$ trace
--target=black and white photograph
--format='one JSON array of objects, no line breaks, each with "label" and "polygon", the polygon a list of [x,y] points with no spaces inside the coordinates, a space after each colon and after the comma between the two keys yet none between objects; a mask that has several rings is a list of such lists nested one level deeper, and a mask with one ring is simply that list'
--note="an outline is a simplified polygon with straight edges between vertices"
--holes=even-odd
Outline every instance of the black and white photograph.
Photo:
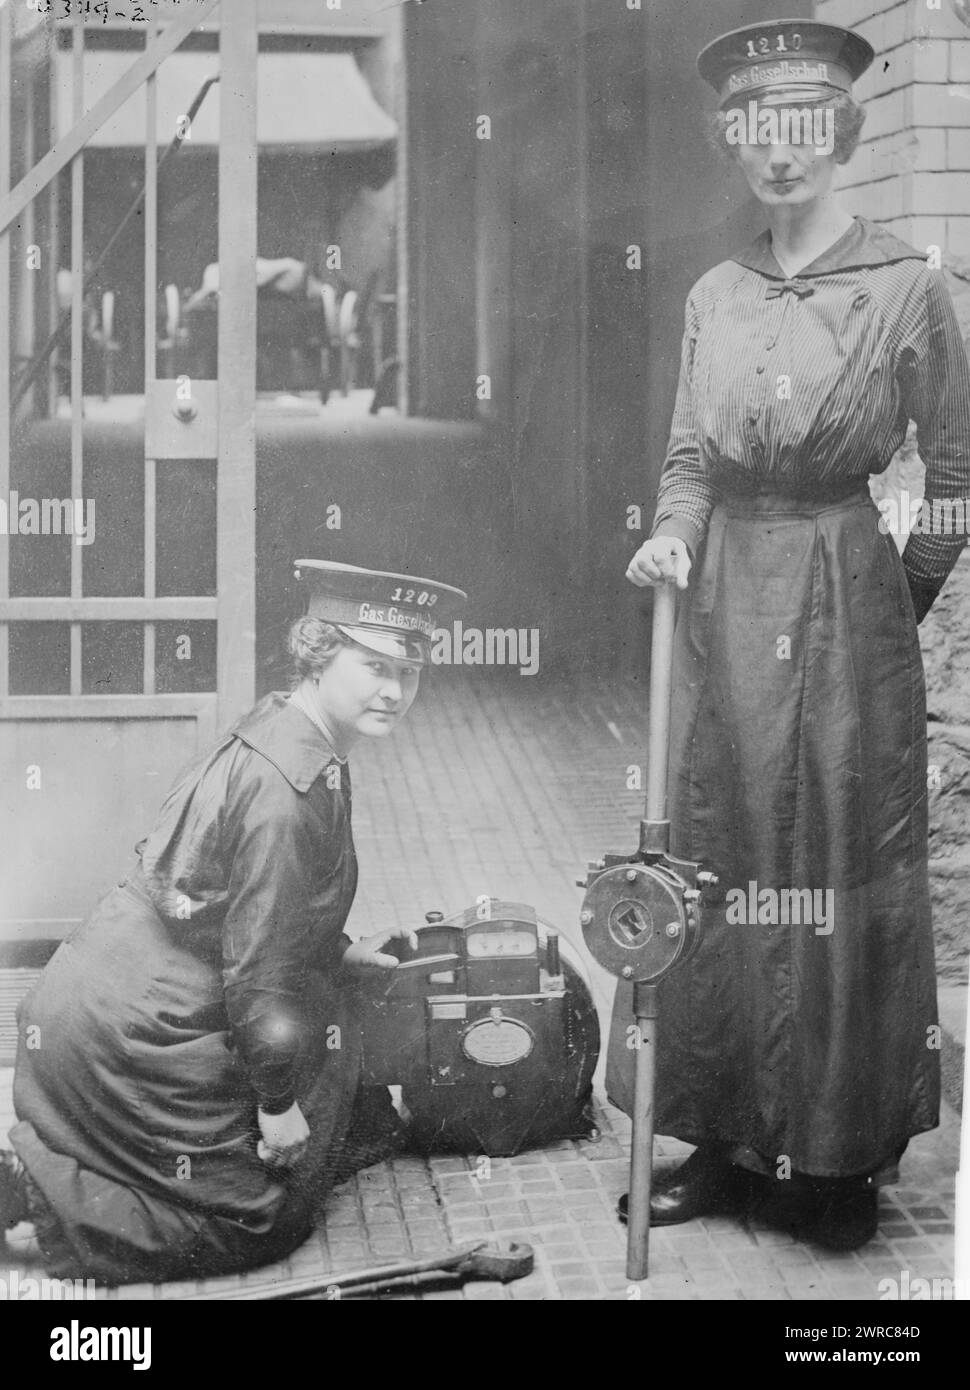
[{"label": "black and white photograph", "polygon": [[278,1302],[602,1302],[686,1304],[671,1327],[701,1341],[751,1303],[772,1302],[769,1365],[926,1363],[936,1346],[924,1305],[970,1299],[970,1121],[966,1117],[970,865],[970,0],[81,0],[0,1],[0,1300],[44,1306],[39,1362],[115,1362],[143,1371],[176,1354],[187,1303],[261,1303],[219,1325],[259,1331]]}]

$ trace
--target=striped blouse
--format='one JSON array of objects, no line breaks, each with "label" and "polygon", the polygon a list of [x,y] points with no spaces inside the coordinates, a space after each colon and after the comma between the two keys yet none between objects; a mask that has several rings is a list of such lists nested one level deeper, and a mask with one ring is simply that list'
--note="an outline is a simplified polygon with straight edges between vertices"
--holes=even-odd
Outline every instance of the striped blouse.
[{"label": "striped blouse", "polygon": [[[694,551],[703,538],[715,502],[723,492],[772,491],[817,497],[834,496],[884,470],[904,440],[910,418],[916,423],[919,453],[926,469],[924,514],[942,500],[959,499],[970,509],[970,370],[953,306],[940,274],[928,268],[923,255],[876,224],[859,217],[840,239],[791,279],[774,260],[767,230],[741,253],[701,276],[688,297],[679,386],[652,534],[677,535]],[[966,528],[937,527],[938,535],[919,517],[904,549],[903,560],[911,585],[937,593],[967,540]]]}]

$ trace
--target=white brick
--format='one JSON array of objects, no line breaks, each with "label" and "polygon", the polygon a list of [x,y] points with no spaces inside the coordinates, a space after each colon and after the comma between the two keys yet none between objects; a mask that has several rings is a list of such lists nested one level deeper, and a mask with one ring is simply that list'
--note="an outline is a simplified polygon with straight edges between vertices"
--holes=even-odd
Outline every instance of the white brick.
[{"label": "white brick", "polygon": [[[947,248],[948,236],[945,218],[934,218],[917,215],[908,217],[909,232],[903,237],[921,251],[928,254],[927,247],[938,246],[943,250]],[[901,231],[898,235],[905,235]]]},{"label": "white brick", "polygon": [[947,142],[947,167],[951,170],[970,170],[970,129],[951,129],[946,132]]},{"label": "white brick", "polygon": [[851,160],[836,171],[836,185],[842,187],[871,182],[876,178],[877,158],[876,151],[879,145],[860,143]]},{"label": "white brick", "polygon": [[952,82],[970,82],[970,37],[962,40],[950,41],[949,46],[949,77]]},{"label": "white brick", "polygon": [[903,46],[887,53],[879,52],[870,69],[854,90],[855,97],[866,107],[876,98],[910,84],[914,81],[914,54],[911,46]]},{"label": "white brick", "polygon": [[946,130],[928,128],[918,130],[907,128],[872,142],[861,144],[848,167],[853,173],[852,182],[873,181],[916,171],[933,172],[945,172],[947,168]]},{"label": "white brick", "polygon": [[917,173],[913,175],[910,208],[914,214],[930,216],[935,215],[957,216],[970,215],[970,178],[963,172],[939,172],[935,173]]},{"label": "white brick", "polygon": [[911,0],[903,0],[903,3],[895,3],[883,11],[856,24],[853,28],[872,44],[880,58],[904,42],[906,34],[907,17]]},{"label": "white brick", "polygon": [[912,167],[918,171],[940,171],[954,167],[948,161],[947,138],[948,132],[941,129],[923,128],[911,133],[916,142],[916,156]]},{"label": "white brick", "polygon": [[945,250],[956,257],[963,259],[970,257],[970,216],[947,217],[947,230]]},{"label": "white brick", "polygon": [[896,7],[896,0],[817,0],[815,7],[815,18],[821,22],[835,24],[850,28],[858,27],[863,21],[872,18],[874,12],[879,13]]},{"label": "white brick", "polygon": [[[909,110],[907,123],[919,126],[965,127],[970,121],[970,92],[952,84],[926,84],[918,83],[907,89]],[[892,97],[883,100],[893,101]]]},{"label": "white brick", "polygon": [[[868,140],[874,140],[880,136],[897,132],[907,124],[907,114],[904,93],[900,90],[885,96],[877,97],[866,103],[866,121],[864,129]],[[923,124],[947,124],[947,122],[934,122],[927,120]]]},{"label": "white brick", "polygon": [[931,10],[926,8],[925,0],[912,0],[911,5],[907,7],[909,14],[907,29],[907,36],[924,41],[937,38],[963,40],[967,34],[967,28],[956,16],[951,7],[950,0],[942,0],[942,8]]},{"label": "white brick", "polygon": [[949,62],[949,45],[945,40],[935,39],[928,43],[908,45],[906,51],[911,57],[912,80],[919,82],[934,83],[944,83],[948,80]]},{"label": "white brick", "polygon": [[910,209],[905,199],[907,179],[901,178],[890,178],[874,183],[859,186],[847,191],[844,200],[850,211],[876,221],[882,221],[903,216]]},{"label": "white brick", "polygon": [[887,53],[878,50],[876,60],[857,86],[855,95],[863,104],[886,92],[892,92],[913,82],[946,82],[949,72],[949,44],[941,39],[935,39],[929,44],[908,43]]}]

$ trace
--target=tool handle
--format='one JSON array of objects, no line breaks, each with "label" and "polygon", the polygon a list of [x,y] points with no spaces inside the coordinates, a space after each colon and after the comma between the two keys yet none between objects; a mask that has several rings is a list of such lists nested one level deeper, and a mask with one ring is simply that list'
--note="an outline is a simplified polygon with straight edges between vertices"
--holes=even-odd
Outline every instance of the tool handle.
[{"label": "tool handle", "polygon": [[674,627],[676,611],[676,591],[673,582],[667,580],[654,590],[654,603],[650,671],[649,713],[645,817],[647,821],[663,821],[666,817],[669,730]]},{"label": "tool handle", "polygon": [[390,1265],[357,1271],[248,1285],[240,1289],[213,1295],[188,1295],[189,1299],[207,1300],[212,1297],[242,1301],[259,1301],[295,1299],[336,1288],[346,1293],[354,1288],[379,1282],[383,1286],[388,1282],[436,1271],[444,1277],[462,1266],[478,1251],[485,1247],[486,1242],[475,1242],[443,1254],[419,1261],[405,1261]]}]

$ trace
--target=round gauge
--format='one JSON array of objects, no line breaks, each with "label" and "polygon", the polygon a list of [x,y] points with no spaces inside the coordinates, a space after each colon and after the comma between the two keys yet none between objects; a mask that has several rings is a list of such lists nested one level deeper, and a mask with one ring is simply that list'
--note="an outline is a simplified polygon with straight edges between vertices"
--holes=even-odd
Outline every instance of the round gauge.
[{"label": "round gauge", "polygon": [[495,1067],[511,1065],[525,1058],[531,1053],[534,1043],[533,1034],[525,1024],[510,1018],[488,1019],[478,1020],[465,1033],[461,1041],[462,1048],[468,1058],[483,1065]]},{"label": "round gauge", "polygon": [[466,939],[468,957],[523,956],[535,955],[536,950],[536,937],[528,931],[516,930],[493,930],[469,933]]}]

